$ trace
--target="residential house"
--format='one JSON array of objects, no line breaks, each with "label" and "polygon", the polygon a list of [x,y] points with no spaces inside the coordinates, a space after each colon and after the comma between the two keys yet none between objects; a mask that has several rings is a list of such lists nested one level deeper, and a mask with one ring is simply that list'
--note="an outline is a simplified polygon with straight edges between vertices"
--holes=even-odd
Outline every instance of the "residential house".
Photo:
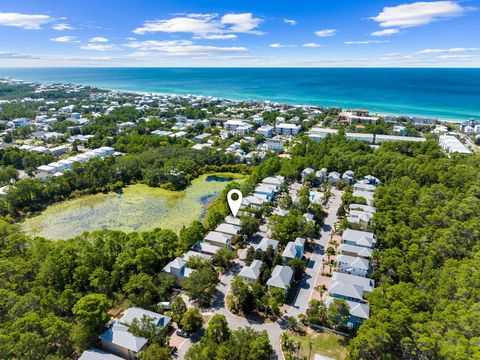
[{"label": "residential house", "polygon": [[[369,318],[369,303],[360,303],[346,300],[347,305],[349,306],[350,312],[349,320],[347,325],[352,328],[357,329],[363,322]],[[326,305],[329,306],[335,298],[328,296],[325,302]]]},{"label": "residential house", "polygon": [[251,266],[244,266],[240,272],[239,275],[241,278],[247,281],[257,281],[261,273],[262,261],[258,260],[254,260],[250,265]]},{"label": "residential house", "polygon": [[305,243],[306,239],[298,237],[292,242],[288,242],[282,254],[286,261],[288,261],[294,258],[302,259],[303,258]]},{"label": "residential house", "polygon": [[327,178],[327,176],[328,170],[326,168],[322,168],[322,169],[317,171],[315,174],[315,175],[317,179],[318,183],[322,184]]},{"label": "residential house", "polygon": [[240,226],[232,224],[225,223],[221,223],[216,227],[215,231],[233,236],[235,236],[239,233],[240,229]]},{"label": "residential house", "polygon": [[105,351],[113,354],[127,360],[137,360],[138,354],[144,347],[148,341],[146,338],[134,335],[128,331],[128,327],[119,323],[115,322],[109,326],[110,327],[101,334],[99,338],[101,342],[102,348]]},{"label": "residential house", "polygon": [[189,277],[189,276],[193,271],[194,270],[186,267],[187,261],[185,258],[181,257],[177,257],[166,265],[163,269],[164,272],[172,275],[175,276],[177,285],[181,285],[183,281],[184,278]]},{"label": "residential house", "polygon": [[374,195],[372,192],[360,191],[356,191],[354,190],[352,195],[355,197],[363,198],[366,201],[367,205],[373,206],[374,200]]},{"label": "residential house", "polygon": [[376,190],[376,185],[374,185],[370,184],[365,181],[366,182],[361,181],[363,182],[356,182],[353,186],[353,190],[356,191],[360,191],[374,193]]},{"label": "residential house", "polygon": [[362,286],[355,284],[348,283],[339,281],[332,281],[328,290],[330,295],[331,296],[337,298],[360,303],[366,303],[363,295],[364,291]]},{"label": "residential house", "polygon": [[230,247],[232,242],[232,235],[227,234],[215,231],[211,231],[205,236],[204,241],[212,245],[220,247]]},{"label": "residential house", "polygon": [[192,246],[192,250],[194,251],[202,254],[213,255],[221,249],[223,247],[216,246],[211,244],[207,242],[197,242]]},{"label": "residential house", "polygon": [[315,172],[315,170],[311,168],[305,168],[301,173],[301,177],[303,182],[304,182],[307,176],[311,174],[314,174]]},{"label": "residential house", "polygon": [[141,321],[143,317],[147,317],[151,319],[152,323],[159,328],[167,327],[170,323],[172,319],[170,317],[151,311],[142,308],[136,307],[131,307],[126,310],[124,314],[119,320],[120,323],[129,326],[135,321],[133,320]]},{"label": "residential house", "polygon": [[274,287],[286,290],[289,288],[293,276],[293,272],[292,268],[288,266],[276,265],[271,275],[266,284],[270,288]]},{"label": "residential house", "polygon": [[347,229],[342,233],[342,243],[359,246],[363,247],[372,248],[376,246],[377,240],[374,234],[369,232],[357,230]]},{"label": "residential house", "polygon": [[283,151],[284,147],[284,141],[280,139],[268,139],[266,142],[267,149],[270,151]]},{"label": "residential house", "polygon": [[337,185],[341,178],[340,174],[337,172],[330,172],[327,179],[329,183],[333,186]]},{"label": "residential house", "polygon": [[263,237],[259,243],[255,246],[254,247],[255,249],[263,252],[267,250],[269,246],[271,246],[275,252],[277,250],[279,243],[279,241],[272,239],[264,237]]},{"label": "residential house", "polygon": [[78,360],[122,360],[124,359],[120,357],[103,351],[99,349],[91,348],[93,349],[85,350],[81,355]]},{"label": "residential house", "polygon": [[362,258],[354,256],[344,255],[342,254],[337,256],[337,260],[338,266],[340,271],[350,274],[365,277],[369,276],[369,260]]},{"label": "residential house", "polygon": [[349,185],[353,183],[354,179],[354,172],[350,170],[348,170],[344,172],[342,176],[342,181],[347,185]]},{"label": "residential house", "polygon": [[341,272],[333,272],[331,279],[331,283],[333,283],[337,281],[345,283],[353,284],[354,285],[358,285],[362,287],[364,292],[371,292],[373,291],[375,286],[375,282],[374,280],[369,278],[356,276]]},{"label": "residential house", "polygon": [[339,249],[341,254],[358,257],[366,259],[370,259],[372,256],[373,250],[367,247],[358,246],[354,245],[346,244],[342,243],[344,244],[340,244]]}]

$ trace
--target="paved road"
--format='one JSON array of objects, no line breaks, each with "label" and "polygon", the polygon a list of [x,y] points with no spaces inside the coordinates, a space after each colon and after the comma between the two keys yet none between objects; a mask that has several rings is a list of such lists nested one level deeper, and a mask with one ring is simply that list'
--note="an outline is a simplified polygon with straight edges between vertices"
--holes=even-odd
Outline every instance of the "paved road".
[{"label": "paved road", "polygon": [[[336,220],[336,214],[341,202],[341,193],[335,189],[332,189],[332,195],[328,204],[328,215],[325,220],[321,233],[320,239],[316,240],[313,253],[310,259],[307,269],[300,285],[300,288],[292,306],[288,313],[274,323],[264,324],[231,314],[226,308],[225,301],[225,296],[228,294],[233,277],[239,272],[243,265],[243,261],[237,260],[228,273],[220,277],[220,281],[214,302],[211,308],[204,310],[213,314],[222,314],[226,317],[230,327],[235,329],[247,326],[251,327],[258,331],[266,330],[274,351],[272,359],[284,360],[281,350],[280,337],[286,328],[286,318],[292,316],[296,317],[300,314],[306,311],[313,289],[315,285],[317,276],[320,271],[324,249],[328,243],[330,235]],[[190,339],[186,340],[179,348],[178,353],[178,358],[183,359],[188,349],[202,337],[200,333],[193,336],[193,341]]]}]

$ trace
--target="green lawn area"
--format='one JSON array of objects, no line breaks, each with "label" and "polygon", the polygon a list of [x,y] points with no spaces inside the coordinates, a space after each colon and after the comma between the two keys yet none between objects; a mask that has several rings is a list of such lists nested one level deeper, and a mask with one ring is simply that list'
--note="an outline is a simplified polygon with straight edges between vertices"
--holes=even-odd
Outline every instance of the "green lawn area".
[{"label": "green lawn area", "polygon": [[347,352],[346,346],[348,342],[347,338],[325,331],[321,332],[315,331],[308,329],[306,335],[289,334],[291,339],[296,343],[301,342],[300,353],[299,352],[300,357],[308,358],[309,354],[309,340],[312,340],[312,346],[311,357],[309,360],[314,358],[315,354],[319,354],[339,360],[345,359]]}]

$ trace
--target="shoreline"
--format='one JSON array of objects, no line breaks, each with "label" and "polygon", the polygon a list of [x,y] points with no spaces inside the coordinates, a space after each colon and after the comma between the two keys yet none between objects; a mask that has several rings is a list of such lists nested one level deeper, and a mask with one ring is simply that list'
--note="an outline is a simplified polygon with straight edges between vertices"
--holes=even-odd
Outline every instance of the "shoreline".
[{"label": "shoreline", "polygon": [[320,103],[316,104],[306,104],[301,102],[291,101],[286,102],[261,98],[260,96],[254,97],[225,97],[205,94],[193,91],[178,92],[138,90],[129,90],[122,87],[116,87],[111,85],[103,86],[90,83],[51,81],[36,81],[24,80],[6,76],[2,76],[0,80],[13,81],[23,83],[40,85],[45,84],[61,84],[92,87],[104,91],[126,93],[126,94],[147,95],[174,97],[182,97],[193,96],[205,98],[215,98],[232,102],[268,102],[275,104],[285,105],[295,107],[321,107],[326,108],[341,107],[342,109],[355,108],[360,108],[368,110],[373,115],[377,115],[382,117],[387,116],[393,116],[411,118],[416,118],[433,119],[443,123],[455,124],[459,124],[472,118],[472,116],[466,115],[462,117],[442,117],[429,115],[425,115],[417,113],[408,113],[377,111],[373,111],[367,106],[348,106],[332,105],[328,106]]}]

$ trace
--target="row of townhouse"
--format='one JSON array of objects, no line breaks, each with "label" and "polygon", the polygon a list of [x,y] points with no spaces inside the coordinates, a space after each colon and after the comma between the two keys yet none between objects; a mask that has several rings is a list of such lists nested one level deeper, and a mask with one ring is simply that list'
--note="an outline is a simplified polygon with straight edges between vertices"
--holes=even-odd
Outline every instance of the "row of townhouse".
[{"label": "row of townhouse", "polygon": [[[360,224],[364,230],[359,230],[347,229],[343,232],[341,242],[339,246],[339,254],[336,259],[338,264],[337,271],[333,273],[332,279],[329,290],[329,294],[326,300],[327,307],[335,298],[344,299],[350,308],[350,312],[349,325],[353,328],[358,328],[369,316],[370,311],[368,302],[365,298],[365,294],[373,291],[375,284],[373,279],[369,278],[371,274],[370,262],[372,257],[373,251],[377,244],[377,239],[374,233],[366,231],[375,212],[375,208],[371,204],[367,205],[363,204],[350,204],[347,218],[350,223]],[[366,176],[365,178],[354,185],[354,191],[362,191],[372,195],[372,202],[375,189],[379,183],[378,179],[372,176]]]},{"label": "row of townhouse", "polygon": [[100,148],[88,151],[84,153],[51,163],[37,167],[37,175],[39,178],[43,178],[51,176],[57,176],[62,174],[66,170],[71,169],[74,163],[78,162],[83,163],[88,161],[94,158],[102,158],[106,156],[114,154],[114,148],[105,146]]},{"label": "row of townhouse", "polygon": [[[295,124],[285,123],[275,125],[275,127],[268,125],[263,125],[257,129],[257,133],[267,138],[273,137],[274,133],[278,135],[287,136],[294,136],[299,134],[301,130],[301,126]],[[245,135],[253,131],[254,127],[255,126],[242,120],[227,120],[223,125],[224,129],[230,131],[237,133],[239,135]]]}]

